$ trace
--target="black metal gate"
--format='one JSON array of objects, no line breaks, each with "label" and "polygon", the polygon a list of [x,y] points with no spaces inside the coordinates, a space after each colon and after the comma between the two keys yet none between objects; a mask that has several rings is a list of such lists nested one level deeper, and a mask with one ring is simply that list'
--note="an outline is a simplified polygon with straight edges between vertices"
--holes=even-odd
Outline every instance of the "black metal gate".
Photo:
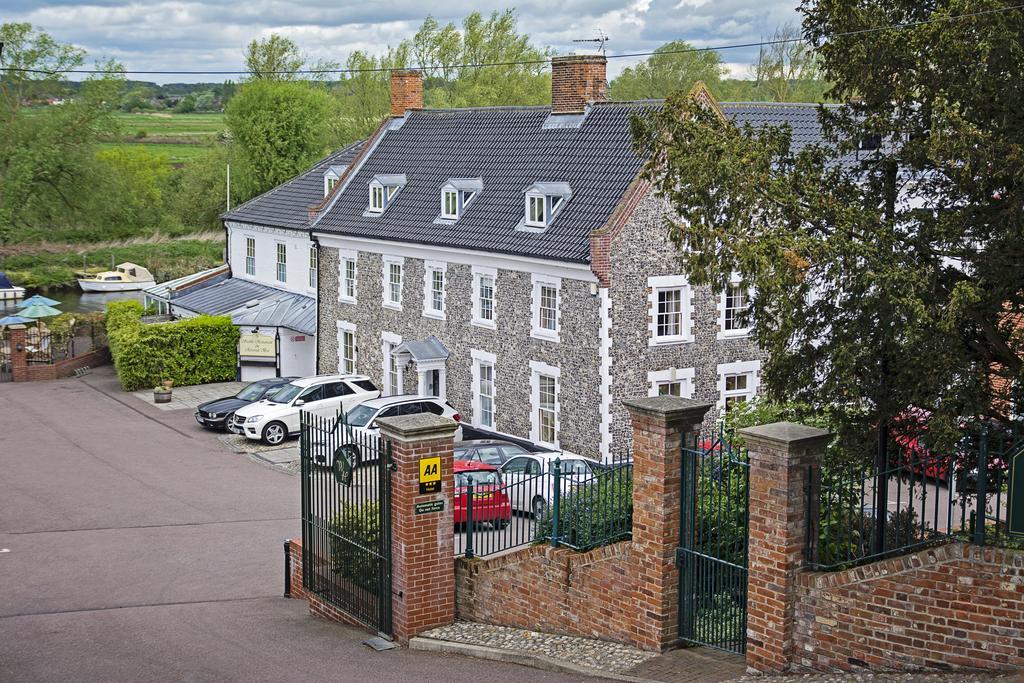
[{"label": "black metal gate", "polygon": [[747,609],[747,579],[749,503],[749,463],[746,450],[732,446],[729,434],[721,430],[712,437],[696,436],[682,446],[681,479],[682,483],[680,541],[676,559],[680,572],[679,595],[679,637],[685,642],[741,654],[745,652]]},{"label": "black metal gate", "polygon": [[12,370],[11,366],[12,350],[10,347],[10,335],[6,328],[0,328],[0,383],[12,381]]},{"label": "black metal gate", "polygon": [[391,445],[389,441],[346,424],[342,416],[327,418],[301,412],[302,544],[304,589],[384,636],[391,636],[391,534],[390,501]]}]

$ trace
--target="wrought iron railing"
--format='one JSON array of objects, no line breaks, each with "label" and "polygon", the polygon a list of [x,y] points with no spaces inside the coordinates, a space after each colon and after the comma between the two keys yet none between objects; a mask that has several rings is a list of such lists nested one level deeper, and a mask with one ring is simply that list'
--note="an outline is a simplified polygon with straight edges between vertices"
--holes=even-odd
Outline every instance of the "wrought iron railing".
[{"label": "wrought iron railing", "polygon": [[549,469],[536,472],[494,472],[479,470],[457,474],[454,495],[456,534],[455,555],[470,557],[494,555],[528,545],[547,542],[556,547],[562,546],[577,550],[585,550],[628,538],[632,531],[632,463],[605,465],[594,463],[568,472],[564,463],[556,457]]},{"label": "wrought iron railing", "polygon": [[937,452],[926,447],[927,435],[898,434],[889,440],[887,464],[835,465],[809,468],[807,490],[806,560],[811,567],[820,570],[842,569],[909,552],[958,537],[981,545],[1007,542],[1007,483],[1010,458],[1024,448],[1017,426],[983,426],[963,437],[958,447],[948,452]]}]

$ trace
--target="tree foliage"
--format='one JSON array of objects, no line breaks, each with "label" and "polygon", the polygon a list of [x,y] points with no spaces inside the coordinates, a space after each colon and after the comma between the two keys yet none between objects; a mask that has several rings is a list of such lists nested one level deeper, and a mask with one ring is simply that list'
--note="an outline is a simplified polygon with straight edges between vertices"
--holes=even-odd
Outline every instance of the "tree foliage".
[{"label": "tree foliage", "polygon": [[298,45],[290,39],[275,33],[264,39],[251,41],[246,49],[245,64],[251,80],[291,81],[300,80],[324,80],[331,74],[327,72],[338,68],[337,63],[329,61],[313,61],[301,55]]},{"label": "tree foliage", "polygon": [[870,0],[853,6],[841,0],[804,0],[804,35],[820,54],[822,76],[834,85],[828,95],[851,104],[820,111],[828,141],[821,145],[797,145],[788,127],[738,128],[684,95],[672,97],[662,112],[634,122],[638,149],[652,160],[645,173],[679,216],[669,224],[680,246],[680,261],[693,282],[721,288],[736,271],[755,289],[751,306],[756,341],[770,354],[762,372],[769,398],[827,407],[864,427],[879,423],[913,405],[930,410],[932,430],[951,432],[960,417],[990,412],[990,377],[995,371],[1020,380],[1022,366],[1007,314],[1024,311],[1019,265],[1024,262],[1024,164],[1023,12],[1003,12],[870,33],[843,34],[881,25],[949,18],[980,6],[955,0],[924,4],[908,0]]},{"label": "tree foliage", "polygon": [[231,135],[247,168],[246,178],[251,184],[248,188],[250,195],[264,192],[296,175],[329,151],[331,140],[330,120],[335,110],[326,89],[318,85],[300,82],[256,80],[245,84],[232,99],[227,109],[226,118]]},{"label": "tree foliage", "polygon": [[821,102],[830,85],[821,78],[818,54],[807,41],[803,40],[798,27],[788,23],[779,27],[765,42],[760,49],[757,61],[751,67],[754,91],[764,95],[764,100],[778,102]]},{"label": "tree foliage", "polygon": [[672,41],[658,48],[652,56],[633,67],[628,67],[609,84],[608,95],[610,99],[623,101],[647,99],[660,99],[680,91],[689,92],[697,81],[703,81],[712,91],[716,91],[722,77],[727,71],[716,51],[694,52],[691,44],[681,41]]}]

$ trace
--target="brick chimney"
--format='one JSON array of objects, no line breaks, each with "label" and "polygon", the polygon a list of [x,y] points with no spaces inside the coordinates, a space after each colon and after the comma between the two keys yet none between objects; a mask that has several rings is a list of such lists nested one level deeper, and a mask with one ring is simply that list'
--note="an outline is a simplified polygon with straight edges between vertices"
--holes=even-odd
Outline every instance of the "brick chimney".
[{"label": "brick chimney", "polygon": [[582,113],[588,103],[604,99],[607,82],[606,75],[607,58],[602,55],[571,55],[552,58],[552,114]]},{"label": "brick chimney", "polygon": [[390,92],[391,116],[402,117],[406,111],[412,109],[424,109],[422,80],[420,71],[412,69],[398,69],[390,71]]}]

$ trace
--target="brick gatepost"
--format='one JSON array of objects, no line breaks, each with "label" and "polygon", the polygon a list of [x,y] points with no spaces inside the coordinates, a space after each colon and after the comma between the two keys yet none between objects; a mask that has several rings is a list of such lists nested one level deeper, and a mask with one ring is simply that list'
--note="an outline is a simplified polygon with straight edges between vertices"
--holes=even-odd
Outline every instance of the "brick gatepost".
[{"label": "brick gatepost", "polygon": [[20,382],[29,381],[29,370],[25,348],[26,344],[26,327],[23,325],[13,325],[8,328],[10,332],[9,342],[11,357],[11,379],[15,382]]},{"label": "brick gatepost", "polygon": [[804,567],[808,514],[805,496],[808,479],[817,480],[818,475],[810,472],[820,467],[821,457],[832,436],[828,431],[788,422],[781,422],[738,430],[749,451],[749,519],[747,623],[746,661],[749,669],[761,672],[780,672],[788,669],[793,660],[796,574]]},{"label": "brick gatepost", "polygon": [[[453,440],[456,424],[450,419],[430,414],[377,419],[382,437],[392,442],[392,460],[396,468],[391,477],[392,626],[395,639],[403,645],[423,631],[453,623],[455,619],[455,584],[453,494]],[[440,457],[441,489],[439,493],[419,494],[420,458]],[[441,511],[416,513],[415,504],[438,502],[444,507]]]},{"label": "brick gatepost", "polygon": [[681,451],[686,436],[699,433],[702,422],[712,404],[670,396],[659,396],[622,401],[631,416],[633,432],[633,544],[639,564],[639,580],[636,592],[638,619],[637,645],[647,650],[662,651],[678,640],[678,595],[679,573],[674,559],[680,536]]}]

